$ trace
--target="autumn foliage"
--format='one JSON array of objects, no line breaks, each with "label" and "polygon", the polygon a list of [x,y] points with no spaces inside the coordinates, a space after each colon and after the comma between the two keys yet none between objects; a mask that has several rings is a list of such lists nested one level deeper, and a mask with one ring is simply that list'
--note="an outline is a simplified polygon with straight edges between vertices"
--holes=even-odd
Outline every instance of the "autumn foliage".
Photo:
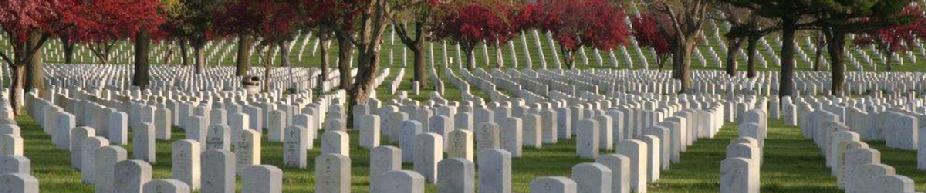
[{"label": "autumn foliage", "polygon": [[244,33],[261,37],[267,42],[276,42],[285,41],[291,39],[295,32],[298,24],[297,14],[296,9],[298,6],[275,0],[234,0],[216,10],[213,14],[213,29],[216,34],[220,36],[237,35],[240,33]]},{"label": "autumn foliage", "polygon": [[664,14],[657,14],[647,13],[633,18],[631,22],[633,29],[633,34],[640,47],[650,47],[654,49],[659,59],[658,63],[661,64],[672,54],[672,46],[676,35],[674,30],[669,26],[667,26],[669,18]]},{"label": "autumn foliage", "polygon": [[561,48],[567,68],[574,69],[575,52],[584,47],[592,47],[604,50],[609,50],[622,45],[630,34],[624,22],[625,14],[621,8],[605,0],[539,0],[537,6],[537,13],[532,14],[534,25],[545,31],[551,32]]},{"label": "autumn foliage", "polygon": [[164,17],[158,13],[161,3],[157,0],[95,0],[91,1],[79,1],[79,5],[70,9],[77,9],[77,14],[83,15],[84,20],[75,20],[70,31],[74,33],[77,39],[90,42],[100,42],[131,37],[140,30],[147,30],[152,33],[156,28],[151,26],[158,26],[165,21]]},{"label": "autumn foliage", "polygon": [[511,18],[517,13],[514,6],[507,4],[490,4],[471,2],[462,2],[458,3],[441,4],[443,12],[435,15],[433,31],[435,37],[439,39],[445,39],[459,44],[466,54],[469,69],[474,68],[475,62],[472,53],[473,49],[480,43],[484,43],[493,45],[506,42],[513,38],[518,29],[517,22]]},{"label": "autumn foliage", "polygon": [[158,0],[94,0],[92,1],[79,1],[76,6],[70,8],[74,14],[81,15],[83,19],[75,19],[73,23],[66,28],[67,35],[71,36],[71,40],[81,43],[85,43],[90,44],[91,51],[99,58],[101,63],[107,63],[107,59],[117,40],[123,40],[134,37],[138,31],[145,30],[151,33],[159,28],[155,27],[161,25],[165,20],[159,11],[161,5]]},{"label": "autumn foliage", "polygon": [[[4,32],[11,36],[10,43],[13,50],[12,56],[0,52],[0,56],[12,70],[11,74],[10,101],[16,113],[22,102],[16,100],[22,93],[21,89],[26,85],[25,80],[27,66],[34,70],[28,74],[42,75],[39,64],[32,59],[48,39],[59,35],[72,36],[81,40],[92,41],[102,41],[128,37],[147,25],[157,25],[163,21],[157,13],[161,1],[151,0],[132,1],[128,0],[95,0],[91,1],[69,0],[6,0],[0,2],[0,26]],[[43,87],[42,77],[33,78],[30,82],[33,87],[39,88]]]},{"label": "autumn foliage", "polygon": [[869,31],[856,37],[853,42],[857,45],[874,45],[889,59],[886,62],[887,70],[891,70],[892,61],[894,53],[908,50],[915,47],[917,39],[926,38],[926,16],[920,6],[912,4],[903,9],[900,14],[902,18],[910,20],[909,22],[887,26],[887,27]]}]

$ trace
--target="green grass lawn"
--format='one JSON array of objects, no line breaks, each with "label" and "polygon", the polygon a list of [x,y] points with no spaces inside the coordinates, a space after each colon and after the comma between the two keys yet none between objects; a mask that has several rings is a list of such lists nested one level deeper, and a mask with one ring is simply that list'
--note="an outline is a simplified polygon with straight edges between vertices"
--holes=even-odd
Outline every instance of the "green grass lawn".
[{"label": "green grass lawn", "polygon": [[[762,192],[777,193],[808,193],[843,192],[835,187],[835,178],[830,176],[822,156],[811,141],[802,139],[799,128],[784,126],[781,121],[769,120],[768,138],[765,142],[764,153],[764,160],[761,171]],[[732,139],[739,137],[735,124],[728,124],[712,139],[701,139],[682,154],[680,163],[672,165],[670,169],[661,173],[661,179],[656,183],[649,185],[649,192],[668,193],[686,193],[719,192],[720,161],[726,158],[725,149]]]},{"label": "green grass lawn", "polygon": [[[780,121],[771,121],[769,135],[765,148],[765,160],[762,171],[762,192],[841,192],[833,186],[835,178],[829,176],[829,170],[825,168],[823,160],[813,143],[802,138],[797,128],[783,126]],[[719,187],[719,163],[725,156],[725,147],[737,134],[734,124],[727,124],[714,139],[701,139],[683,153],[681,163],[672,165],[670,170],[663,172],[659,181],[649,185],[650,192],[662,193],[703,192],[717,192]],[[26,146],[26,156],[32,159],[33,173],[40,181],[43,192],[93,192],[93,186],[81,184],[79,173],[69,167],[67,151],[55,149],[50,139],[32,119],[26,116],[21,116],[16,118],[21,127]],[[569,176],[573,165],[594,160],[576,158],[574,140],[562,140],[556,144],[545,144],[542,149],[525,148],[523,156],[512,160],[513,191],[519,193],[529,192],[529,182],[537,176]],[[282,167],[282,144],[262,140],[262,159],[260,163],[278,166],[284,171],[284,192],[314,192],[313,175],[314,157],[319,155],[320,147],[316,140],[315,148],[309,152],[309,169]],[[358,134],[351,131],[352,193],[367,193],[369,188],[368,173],[369,162],[368,151],[357,146]],[[153,166],[153,178],[170,178],[170,141],[159,141],[157,145],[158,153],[157,162]],[[183,139],[183,133],[179,130],[174,130],[173,140]],[[427,185],[427,192],[436,192],[435,185]],[[403,169],[411,169],[411,164],[404,164]],[[131,147],[125,146],[128,151],[131,158]],[[889,162],[885,159],[890,165],[904,165]],[[914,176],[920,179],[924,175]],[[899,167],[898,173],[902,173]]]}]

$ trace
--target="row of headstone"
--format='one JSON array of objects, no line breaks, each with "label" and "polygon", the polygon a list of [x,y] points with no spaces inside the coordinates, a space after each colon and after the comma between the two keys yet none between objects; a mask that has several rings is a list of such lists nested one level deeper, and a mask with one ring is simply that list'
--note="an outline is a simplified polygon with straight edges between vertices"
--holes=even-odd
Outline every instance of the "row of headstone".
[{"label": "row of headstone", "polygon": [[[81,171],[83,182],[93,184],[98,187],[99,192],[109,192],[114,181],[121,179],[130,180],[144,178],[144,172],[132,173],[142,173],[141,177],[119,177],[119,164],[127,160],[126,151],[116,144],[110,144],[112,136],[97,136],[97,129],[85,126],[77,127],[73,116],[43,98],[35,97],[34,93],[28,96],[27,108],[33,116],[45,121],[39,123],[46,127],[61,127],[62,129],[49,130],[45,131],[54,137],[61,133],[67,133],[59,137],[64,138],[64,147],[72,152],[72,165]],[[198,189],[200,178],[207,175],[201,175],[200,169],[199,158],[199,154],[209,148],[199,146],[208,142],[215,142],[219,145],[208,146],[228,151],[229,145],[234,153],[241,155],[234,158],[235,165],[244,170],[249,165],[259,165],[260,149],[260,135],[252,130],[245,120],[236,132],[223,125],[213,125],[211,133],[201,130],[197,132],[186,132],[188,139],[175,142],[172,147],[172,175],[194,190]],[[134,148],[132,158],[141,160],[130,160],[143,166],[131,166],[132,171],[151,167],[147,162],[154,162],[155,129],[153,124],[143,122],[133,128],[132,144]],[[306,150],[312,143],[301,133],[309,133],[297,125],[286,128],[290,135],[298,136],[286,141],[302,151],[290,151],[285,154],[290,163],[305,165]],[[205,129],[201,115],[208,114],[200,110],[195,113],[188,113],[184,116],[194,116],[188,127]],[[311,118],[306,116],[296,116],[296,123],[315,127]],[[343,97],[343,91],[332,95],[326,95],[322,101],[336,101]],[[12,126],[2,127],[5,133],[18,133],[18,127]],[[209,134],[218,134],[217,140],[205,140]],[[139,182],[129,187],[140,190],[143,183]],[[9,170],[22,170],[25,166],[18,164]],[[45,109],[44,113],[32,113],[32,109]],[[70,118],[70,124],[60,124],[58,120],[69,120],[65,118]],[[129,117],[122,116],[123,126]],[[267,177],[254,177],[255,180],[263,180]],[[246,115],[238,114],[239,118],[247,119]],[[19,145],[9,147],[23,148],[19,139]],[[283,114],[275,110],[271,115]],[[347,150],[347,144],[339,148]],[[346,135],[342,141],[347,141]],[[234,135],[232,139],[229,134]],[[163,117],[173,117],[168,115]],[[58,139],[53,140],[58,143]]]},{"label": "row of headstone", "polygon": [[[824,126],[814,128],[813,137],[820,140],[814,141],[820,146],[826,160],[826,165],[831,168],[831,174],[837,178],[837,186],[849,193],[892,192],[914,193],[915,182],[908,177],[896,174],[894,167],[881,163],[881,156],[879,151],[869,147],[867,143],[861,141],[860,135],[838,120],[825,120]],[[823,110],[813,111],[815,112],[830,113]]]},{"label": "row of headstone", "polygon": [[24,146],[19,127],[11,115],[12,110],[8,102],[4,100],[0,102],[0,133],[0,185],[0,192],[35,193],[39,193],[39,182],[32,174],[32,167],[30,159],[24,156]]},{"label": "row of headstone", "polygon": [[761,184],[761,176],[760,172],[763,159],[762,150],[767,129],[765,125],[768,118],[763,110],[760,108],[744,112],[741,116],[741,123],[738,127],[739,133],[739,137],[732,140],[730,144],[726,146],[726,159],[720,162],[720,192],[725,193],[759,193]]}]

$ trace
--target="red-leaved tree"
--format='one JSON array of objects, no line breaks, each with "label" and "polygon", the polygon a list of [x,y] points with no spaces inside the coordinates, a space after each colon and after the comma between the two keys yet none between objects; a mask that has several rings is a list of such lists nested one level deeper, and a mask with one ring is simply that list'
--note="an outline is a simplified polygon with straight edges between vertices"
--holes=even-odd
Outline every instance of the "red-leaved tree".
[{"label": "red-leaved tree", "polygon": [[137,32],[144,30],[150,33],[156,28],[147,26],[157,26],[164,22],[164,18],[157,12],[161,5],[159,0],[137,0],[133,1],[125,0],[93,0],[91,1],[79,1],[78,6],[74,8],[81,10],[78,13],[90,18],[97,25],[82,25],[78,24],[71,26],[72,38],[78,42],[87,43],[93,55],[99,59],[99,63],[104,64],[109,63],[109,56],[118,41],[130,38],[135,37]]},{"label": "red-leaved tree", "polygon": [[[293,19],[297,14],[296,10],[298,6],[299,1],[293,0],[238,0],[233,1],[216,11],[216,15],[213,21],[217,33],[225,33],[230,35],[234,34],[261,37],[259,45],[263,47],[278,47],[280,51],[280,64],[284,66],[289,66],[289,45],[287,42],[291,41],[296,34],[296,26],[300,20]],[[271,63],[272,59],[270,51],[274,49],[264,49],[269,53],[263,53],[266,56],[263,62],[264,67],[263,90],[266,91],[270,88]],[[245,67],[244,72],[248,72]],[[239,65],[239,73],[241,69]]]},{"label": "red-leaved tree", "polygon": [[[319,38],[323,41],[320,46],[322,47],[323,74],[327,74],[327,48],[325,45],[330,37],[334,37],[338,44],[338,60],[337,65],[340,75],[340,86],[345,89],[350,89],[352,85],[352,78],[350,75],[351,61],[355,61],[352,54],[355,48],[359,51],[363,51],[362,44],[358,39],[363,36],[371,37],[379,34],[363,34],[368,32],[361,29],[367,27],[373,27],[375,31],[368,31],[373,32],[378,31],[378,24],[375,26],[370,23],[363,23],[367,21],[377,21],[384,18],[387,23],[392,10],[387,8],[391,2],[380,0],[302,0],[305,7],[302,11],[308,16],[308,20],[313,21],[315,26],[318,26]],[[382,11],[384,17],[374,16],[379,11],[377,6],[386,6]],[[374,18],[364,18],[364,15],[366,15]]]},{"label": "red-leaved tree", "polygon": [[911,20],[910,22],[906,23],[892,25],[879,29],[870,31],[860,34],[852,41],[857,45],[875,45],[878,49],[888,59],[885,61],[886,71],[891,71],[894,58],[893,55],[895,53],[909,50],[916,46],[916,40],[926,38],[926,16],[920,6],[913,4],[904,8],[900,15]]},{"label": "red-leaved tree", "polygon": [[12,56],[1,52],[0,57],[11,68],[11,82],[9,88],[9,101],[15,114],[19,114],[23,96],[23,88],[26,83],[26,68],[31,65],[32,71],[42,72],[41,68],[33,66],[40,63],[36,59],[42,46],[49,38],[62,32],[67,27],[75,24],[94,25],[93,21],[80,14],[76,13],[77,0],[5,0],[0,2],[0,27],[11,38],[7,39],[13,50]]},{"label": "red-leaved tree", "polygon": [[508,4],[493,4],[475,1],[464,1],[442,4],[439,9],[443,11],[439,14],[435,14],[433,31],[434,37],[451,41],[459,44],[467,59],[467,63],[466,67],[471,70],[475,68],[475,59],[473,55],[473,49],[478,45],[483,42],[489,45],[495,45],[509,41],[514,36],[516,31],[518,30],[514,20],[509,17],[515,16],[513,7]]},{"label": "red-leaved tree", "polygon": [[[309,10],[301,10],[307,12],[316,12],[322,18],[315,21],[322,21],[337,37],[340,49],[340,57],[350,58],[353,48],[357,49],[356,56],[357,72],[355,77],[351,77],[349,61],[344,59],[340,59],[339,69],[341,73],[341,87],[347,90],[349,106],[366,103],[374,89],[373,84],[379,69],[384,32],[390,24],[389,17],[392,13],[391,6],[392,0],[303,0],[308,5],[315,5],[311,2],[320,2],[321,6],[306,6]],[[348,124],[352,122],[353,116],[349,116]],[[354,83],[350,83],[350,79],[355,79]],[[349,108],[351,112],[354,108]]]},{"label": "red-leaved tree", "polygon": [[178,1],[170,5],[170,14],[169,23],[173,26],[170,32],[172,37],[178,37],[180,48],[181,58],[183,65],[189,65],[191,61],[187,57],[187,50],[192,47],[195,63],[193,66],[195,74],[202,74],[206,69],[205,48],[206,43],[217,37],[214,32],[212,23],[214,18],[213,14],[225,0],[192,0],[188,1]]},{"label": "red-leaved tree", "polygon": [[[213,22],[214,30],[218,36],[238,36],[239,40],[239,45],[236,75],[242,76],[246,74],[250,65],[250,50],[254,40],[252,38],[257,37],[261,37],[260,45],[264,47],[278,46],[281,56],[281,66],[289,66],[288,54],[289,48],[287,42],[291,41],[296,34],[296,25],[300,24],[302,20],[296,19],[298,6],[299,1],[291,0],[237,0],[230,1],[215,10]],[[264,66],[269,69],[270,60],[266,60]],[[269,74],[265,73],[265,84],[267,81]],[[265,55],[272,55],[272,53],[262,53]],[[266,49],[268,52],[274,49]]]},{"label": "red-leaved tree", "polygon": [[631,21],[633,28],[633,34],[640,46],[645,47],[651,47],[656,51],[658,67],[661,69],[667,60],[672,54],[672,45],[676,44],[674,42],[676,34],[674,30],[672,30],[670,26],[665,26],[666,22],[669,18],[665,15],[659,14],[653,14],[647,13],[638,17],[634,17]]},{"label": "red-leaved tree", "polygon": [[213,24],[215,32],[221,36],[238,36],[238,41],[236,63],[236,76],[246,76],[250,67],[250,59],[251,51],[256,33],[261,21],[265,19],[264,13],[267,13],[259,8],[265,8],[268,6],[259,6],[259,1],[247,0],[236,0],[232,1],[228,1],[223,4],[213,13]]},{"label": "red-leaved tree", "polygon": [[615,47],[622,45],[630,34],[624,22],[625,14],[621,8],[605,0],[539,0],[540,13],[539,26],[543,30],[552,32],[554,39],[558,42],[566,68],[574,69],[575,53],[583,47],[592,47],[604,50],[609,50]]}]

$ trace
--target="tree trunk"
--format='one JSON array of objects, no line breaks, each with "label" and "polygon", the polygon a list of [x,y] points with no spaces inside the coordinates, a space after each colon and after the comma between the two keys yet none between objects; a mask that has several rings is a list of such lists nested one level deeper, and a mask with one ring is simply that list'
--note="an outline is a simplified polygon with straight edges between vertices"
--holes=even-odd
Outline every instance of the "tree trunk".
[{"label": "tree trunk", "polygon": [[885,64],[886,66],[885,71],[892,71],[893,61],[894,63],[893,51],[892,53],[889,49],[891,48],[886,48],[888,49],[883,49],[882,54],[882,55],[887,56],[886,59]]},{"label": "tree trunk", "polygon": [[13,51],[13,55],[8,62],[10,69],[11,80],[8,94],[10,105],[12,108],[14,115],[21,115],[20,110],[24,103],[23,99],[24,97],[25,86],[29,86],[38,89],[40,97],[42,94],[41,90],[44,89],[44,71],[42,67],[41,54],[39,50],[46,40],[45,35],[38,33],[32,33],[25,42],[15,41],[11,41]]},{"label": "tree trunk", "polygon": [[64,60],[65,64],[73,64],[73,57],[74,53],[75,43],[71,42],[69,36],[60,36],[60,39],[62,43],[62,49],[64,53]]},{"label": "tree trunk", "polygon": [[575,59],[574,57],[575,51],[571,51],[561,46],[561,51],[563,59],[563,64],[567,67],[565,68],[571,70],[575,68]]},{"label": "tree trunk", "polygon": [[[41,95],[45,88],[44,79],[45,75],[44,70],[43,56],[42,51],[38,50],[30,56],[28,60],[26,66],[26,76],[27,80],[25,83],[25,88],[26,92],[30,91],[35,90]],[[40,40],[40,35],[32,35],[29,40],[28,49],[34,49],[38,44]]]},{"label": "tree trunk", "polygon": [[138,87],[143,90],[146,89],[149,83],[150,76],[149,73],[149,63],[148,59],[150,38],[148,32],[145,30],[140,30],[136,36],[135,47],[134,72],[132,82],[133,85]]},{"label": "tree trunk", "polygon": [[249,35],[241,33],[243,34],[239,34],[238,48],[237,52],[236,61],[236,76],[247,76],[249,71],[250,63],[251,48],[253,44],[253,38]]},{"label": "tree trunk", "polygon": [[[348,107],[352,107],[358,104],[365,104],[375,88],[373,86],[380,63],[380,53],[382,46],[383,34],[388,24],[387,13],[388,0],[371,0],[366,13],[362,14],[363,24],[361,29],[358,59],[358,72],[357,81],[350,88],[348,94]],[[352,121],[357,117],[352,116],[348,116],[348,120],[344,120],[353,128]],[[353,108],[347,108],[349,115],[354,115]]]},{"label": "tree trunk", "polygon": [[831,64],[831,79],[832,77],[831,86],[831,92],[830,94],[838,96],[843,96],[844,92],[845,82],[845,64],[843,63],[844,55],[845,37],[845,33],[836,31],[832,31],[834,32],[829,33],[829,44],[827,44],[828,52],[830,56]]},{"label": "tree trunk", "polygon": [[319,41],[320,47],[320,58],[321,62],[320,66],[321,70],[321,73],[319,77],[317,86],[319,94],[322,94],[324,90],[324,86],[323,86],[328,79],[329,67],[328,42],[327,35],[322,34]]},{"label": "tree trunk", "polygon": [[180,48],[181,64],[184,66],[189,66],[190,64],[189,56],[188,53],[189,47],[188,42],[182,39],[177,42],[180,44]]},{"label": "tree trunk", "polygon": [[25,74],[26,70],[25,68],[26,64],[21,63],[17,63],[10,66],[11,70],[12,70],[10,79],[11,80],[8,93],[9,101],[15,115],[21,115],[21,108],[24,102],[20,100],[24,98],[23,90],[25,79]]},{"label": "tree trunk", "polygon": [[196,60],[196,65],[195,63],[194,69],[196,74],[201,74],[204,72],[206,64],[204,63],[206,62],[205,57],[205,50],[202,45],[194,45],[194,52]]},{"label": "tree trunk", "polygon": [[352,59],[353,46],[347,38],[351,38],[339,35],[338,38],[339,53],[338,54],[338,67],[340,75],[340,87],[346,90],[350,90],[352,77],[350,73],[351,67],[350,63]]},{"label": "tree trunk", "polygon": [[[824,37],[818,37],[818,41],[816,47],[815,45],[815,50],[814,63],[812,69],[814,71],[819,71],[823,63],[823,56],[824,48],[823,48],[826,44],[826,38]],[[826,36],[821,34],[817,36]]]},{"label": "tree trunk", "polygon": [[262,81],[263,79],[262,89],[264,92],[268,92],[270,87],[270,81],[272,73],[271,74],[272,68],[272,58],[268,57],[271,55],[272,51],[272,46],[268,45],[264,52],[264,59],[263,63],[264,69],[264,75]]},{"label": "tree trunk", "polygon": [[427,66],[425,63],[426,60],[424,52],[424,45],[423,41],[421,42],[415,43],[415,46],[409,49],[412,51],[414,58],[413,64],[414,72],[413,81],[417,81],[421,89],[427,87],[427,74],[428,76],[427,70]]},{"label": "tree trunk", "polygon": [[464,50],[465,56],[467,59],[467,66],[466,64],[467,69],[471,71],[474,70],[476,61],[474,54],[473,55],[474,50],[474,46],[465,46],[461,48],[465,49]]},{"label": "tree trunk", "polygon": [[791,19],[786,19],[782,21],[782,39],[781,37],[782,45],[780,54],[781,62],[781,69],[779,83],[779,96],[791,96],[794,92],[794,82],[793,82],[795,63],[794,59],[795,43],[795,34],[797,29],[796,22],[798,21]]},{"label": "tree trunk", "polygon": [[740,49],[742,45],[744,38],[728,38],[728,48],[726,58],[726,70],[727,74],[731,77],[735,77],[737,72],[737,53]]},{"label": "tree trunk", "polygon": [[679,40],[676,44],[674,49],[676,53],[673,54],[673,73],[676,79],[680,80],[681,86],[680,93],[689,93],[692,86],[691,73],[691,63],[689,59],[692,51],[695,45],[695,41]]},{"label": "tree trunk", "polygon": [[[98,63],[101,64],[109,64],[109,59],[108,57],[110,53],[109,54],[109,49],[106,45],[102,45],[95,48],[93,47],[95,46],[91,46],[91,51],[94,56],[99,60]],[[99,44],[107,44],[105,43],[96,43]]]},{"label": "tree trunk", "polygon": [[174,41],[168,41],[167,44],[167,48],[166,52],[163,56],[163,60],[162,58],[163,63],[161,64],[171,64],[171,60],[172,56],[174,53],[173,47],[172,45]]},{"label": "tree trunk", "polygon": [[657,56],[656,58],[658,66],[657,65],[657,69],[661,71],[663,69],[666,62],[667,58],[665,58],[661,56]]},{"label": "tree trunk", "polygon": [[282,67],[290,67],[288,56],[289,49],[288,48],[288,43],[284,42],[279,42],[277,45],[280,50],[279,51],[281,58],[281,63],[280,63]]},{"label": "tree trunk", "polygon": [[750,37],[747,43],[747,78],[751,79],[756,77],[757,75],[756,70],[755,59],[757,52],[757,46],[758,40],[762,37],[760,36],[752,36],[754,37]]}]

